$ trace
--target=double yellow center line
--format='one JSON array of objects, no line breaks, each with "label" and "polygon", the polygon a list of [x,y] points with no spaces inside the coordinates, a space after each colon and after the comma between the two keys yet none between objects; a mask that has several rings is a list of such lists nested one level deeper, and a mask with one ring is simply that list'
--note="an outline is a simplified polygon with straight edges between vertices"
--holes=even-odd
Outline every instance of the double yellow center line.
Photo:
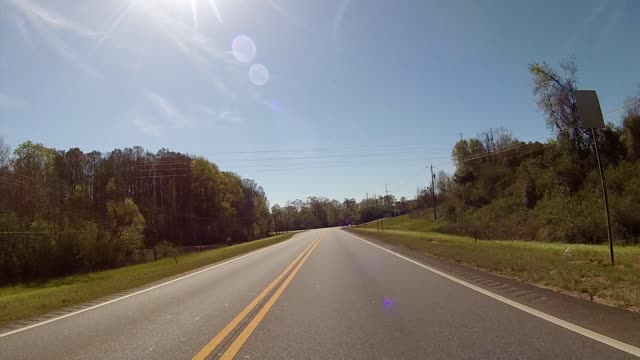
[{"label": "double yellow center line", "polygon": [[238,336],[222,355],[221,359],[233,359],[238,352],[281,295],[292,280],[323,237],[325,232],[311,244],[275,279],[248,305],[230,322],[208,343],[191,359],[196,360],[203,360],[212,353],[215,349],[247,316],[273,289],[290,271],[293,267],[294,269],[275,292],[268,300],[251,321]]}]

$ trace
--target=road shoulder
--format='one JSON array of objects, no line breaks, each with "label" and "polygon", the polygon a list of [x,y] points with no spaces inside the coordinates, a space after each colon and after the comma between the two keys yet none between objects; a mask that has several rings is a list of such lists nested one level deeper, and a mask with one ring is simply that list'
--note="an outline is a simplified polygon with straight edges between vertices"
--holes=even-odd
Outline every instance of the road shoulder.
[{"label": "road shoulder", "polygon": [[640,314],[574,297],[517,280],[478,269],[447,259],[416,251],[370,238],[360,233],[356,234],[346,231],[346,232],[379,246],[407,257],[459,279],[511,300],[582,327],[608,336],[615,339],[637,347],[640,345]]}]

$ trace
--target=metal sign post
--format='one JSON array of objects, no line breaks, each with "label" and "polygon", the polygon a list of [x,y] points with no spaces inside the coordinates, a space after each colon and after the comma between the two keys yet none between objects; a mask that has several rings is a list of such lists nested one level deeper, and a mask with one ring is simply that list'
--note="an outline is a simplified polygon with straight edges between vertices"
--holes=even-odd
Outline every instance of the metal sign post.
[{"label": "metal sign post", "polygon": [[614,263],[614,256],[610,216],[606,186],[604,174],[599,154],[595,129],[605,127],[604,120],[597,95],[594,90],[576,90],[576,100],[577,112],[583,127],[590,128],[593,139],[595,152],[598,166],[601,179],[607,224],[607,230],[610,254],[610,259],[612,266]]}]

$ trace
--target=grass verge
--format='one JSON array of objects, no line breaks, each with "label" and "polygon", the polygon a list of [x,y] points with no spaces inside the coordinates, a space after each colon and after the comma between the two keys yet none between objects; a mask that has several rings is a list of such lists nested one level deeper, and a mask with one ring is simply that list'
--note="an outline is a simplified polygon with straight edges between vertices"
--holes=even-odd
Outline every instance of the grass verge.
[{"label": "grass verge", "polygon": [[[421,232],[394,230],[376,231],[375,229],[360,229],[356,228],[349,231],[368,237],[412,250],[450,259],[485,270],[590,299],[640,312],[640,247],[627,247],[619,246],[615,247],[616,265],[612,267],[608,262],[609,256],[608,247],[604,245],[583,245],[518,241],[479,240],[475,242],[473,238],[432,232]],[[563,254],[567,248],[571,249],[571,257]]]},{"label": "grass verge", "polygon": [[431,220],[427,218],[433,215],[430,210],[426,210],[421,214],[422,216],[411,217],[407,214],[395,217],[381,219],[380,223],[376,224],[376,221],[371,222],[361,225],[357,225],[356,228],[369,229],[377,229],[377,226],[382,226],[386,230],[403,230],[408,231],[431,232],[435,232],[441,229],[445,224],[444,222]]},{"label": "grass verge", "polygon": [[129,266],[103,271],[69,276],[48,281],[44,283],[19,285],[0,288],[0,326],[19,320],[39,315],[67,306],[81,303],[141,286],[175,275],[217,262],[258,249],[284,241],[292,237],[296,233],[289,233],[231,246],[178,256],[177,265],[173,258],[166,258],[153,262]]}]

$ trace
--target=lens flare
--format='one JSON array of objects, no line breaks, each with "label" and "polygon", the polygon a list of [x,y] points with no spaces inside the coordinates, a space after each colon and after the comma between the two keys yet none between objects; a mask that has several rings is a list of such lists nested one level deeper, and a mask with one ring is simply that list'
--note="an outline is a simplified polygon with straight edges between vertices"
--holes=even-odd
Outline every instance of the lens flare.
[{"label": "lens flare", "polygon": [[391,308],[393,304],[391,299],[387,297],[385,297],[383,301],[383,306],[385,309],[389,309]]},{"label": "lens flare", "polygon": [[250,81],[254,84],[258,86],[263,86],[268,82],[269,78],[269,71],[264,65],[260,64],[254,64],[250,66],[249,75]]},{"label": "lens flare", "polygon": [[237,61],[244,63],[250,63],[255,59],[256,55],[256,46],[252,39],[245,35],[239,35],[234,38],[232,42],[232,52]]}]

